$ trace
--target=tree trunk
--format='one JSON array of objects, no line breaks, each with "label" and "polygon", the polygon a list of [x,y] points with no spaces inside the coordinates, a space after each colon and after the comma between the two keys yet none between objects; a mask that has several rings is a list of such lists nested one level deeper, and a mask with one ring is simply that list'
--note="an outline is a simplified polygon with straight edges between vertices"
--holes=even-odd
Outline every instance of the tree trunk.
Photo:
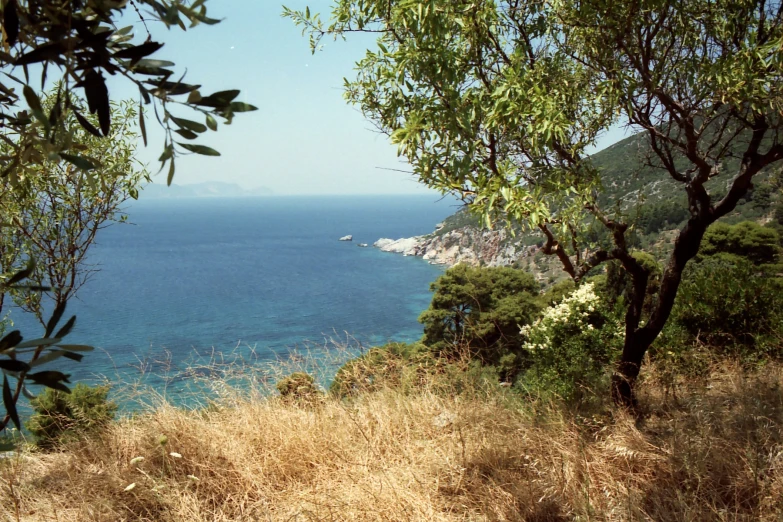
[{"label": "tree trunk", "polygon": [[615,404],[632,410],[636,409],[638,405],[634,390],[635,382],[639,374],[643,358],[651,343],[646,343],[637,335],[626,336],[622,354],[615,373],[613,374],[611,384],[611,390],[612,398]]},{"label": "tree trunk", "polygon": [[611,389],[613,401],[620,406],[636,410],[638,404],[633,390],[646,352],[663,329],[672,311],[685,266],[697,253],[703,236],[707,228],[715,219],[711,216],[707,218],[697,216],[692,218],[680,232],[675,242],[674,248],[662,275],[657,298],[649,319],[644,326],[639,327],[646,289],[647,275],[642,276],[631,272],[634,284],[634,293],[626,317],[626,332],[623,351],[612,379]]}]

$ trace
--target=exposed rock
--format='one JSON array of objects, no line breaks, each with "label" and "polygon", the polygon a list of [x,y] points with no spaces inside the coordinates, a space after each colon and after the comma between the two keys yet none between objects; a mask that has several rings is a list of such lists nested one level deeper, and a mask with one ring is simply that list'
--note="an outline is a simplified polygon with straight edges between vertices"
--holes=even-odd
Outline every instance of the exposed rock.
[{"label": "exposed rock", "polygon": [[352,235],[347,235],[340,238],[339,237],[339,241],[352,241],[353,237]]},{"label": "exposed rock", "polygon": [[536,245],[526,246],[521,244],[518,238],[511,237],[506,229],[492,230],[483,229],[473,226],[466,226],[440,235],[432,234],[394,240],[386,238],[380,239],[372,245],[383,251],[421,257],[433,264],[452,266],[459,263],[464,263],[475,266],[482,264],[486,266],[508,266],[521,258],[534,255],[539,249]]}]

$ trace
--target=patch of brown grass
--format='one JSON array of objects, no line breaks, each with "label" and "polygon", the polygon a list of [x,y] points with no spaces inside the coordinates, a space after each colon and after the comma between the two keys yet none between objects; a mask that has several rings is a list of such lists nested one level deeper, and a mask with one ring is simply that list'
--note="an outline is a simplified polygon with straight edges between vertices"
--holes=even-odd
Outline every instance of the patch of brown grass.
[{"label": "patch of brown grass", "polygon": [[781,520],[783,503],[783,367],[771,366],[752,375],[733,367],[718,368],[708,381],[679,388],[676,402],[666,398],[651,384],[640,390],[647,411],[640,421],[612,411],[586,419],[553,406],[524,404],[505,389],[468,398],[427,392],[404,394],[388,389],[370,393],[348,403],[329,400],[314,407],[302,407],[275,399],[227,397],[218,408],[186,412],[163,403],[151,413],[118,422],[97,439],[69,446],[58,453],[25,453],[0,464],[0,517],[14,520],[107,521],[128,520],[181,521],[267,520],[504,521],[614,520],[698,521]]}]

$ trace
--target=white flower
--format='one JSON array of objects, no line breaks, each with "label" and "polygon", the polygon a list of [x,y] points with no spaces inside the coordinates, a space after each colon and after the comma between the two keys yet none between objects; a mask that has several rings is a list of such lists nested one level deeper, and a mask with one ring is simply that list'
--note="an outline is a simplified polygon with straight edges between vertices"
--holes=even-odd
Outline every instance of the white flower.
[{"label": "white flower", "polygon": [[136,487],[136,483],[131,483],[131,484],[127,486],[124,490],[126,492],[130,491]]},{"label": "white flower", "polygon": [[170,452],[172,453],[168,454],[172,457],[177,458],[182,458],[182,455],[178,453],[174,452]]},{"label": "white flower", "polygon": [[145,460],[143,456],[138,456],[130,460],[130,465],[134,465]]}]

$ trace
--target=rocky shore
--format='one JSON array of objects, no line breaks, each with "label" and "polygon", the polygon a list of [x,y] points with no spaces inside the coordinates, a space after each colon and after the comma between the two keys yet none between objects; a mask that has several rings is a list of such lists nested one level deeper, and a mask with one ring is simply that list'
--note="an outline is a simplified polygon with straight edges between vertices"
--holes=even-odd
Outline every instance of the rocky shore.
[{"label": "rocky shore", "polygon": [[396,240],[383,238],[375,242],[373,246],[385,252],[399,253],[408,256],[418,256],[432,263],[450,266],[463,263],[474,266],[480,265],[489,266],[505,266],[510,265],[522,258],[534,255],[539,249],[537,245],[526,246],[521,244],[518,238],[511,237],[506,229],[492,230],[480,229],[471,225],[444,233],[435,233]]}]

